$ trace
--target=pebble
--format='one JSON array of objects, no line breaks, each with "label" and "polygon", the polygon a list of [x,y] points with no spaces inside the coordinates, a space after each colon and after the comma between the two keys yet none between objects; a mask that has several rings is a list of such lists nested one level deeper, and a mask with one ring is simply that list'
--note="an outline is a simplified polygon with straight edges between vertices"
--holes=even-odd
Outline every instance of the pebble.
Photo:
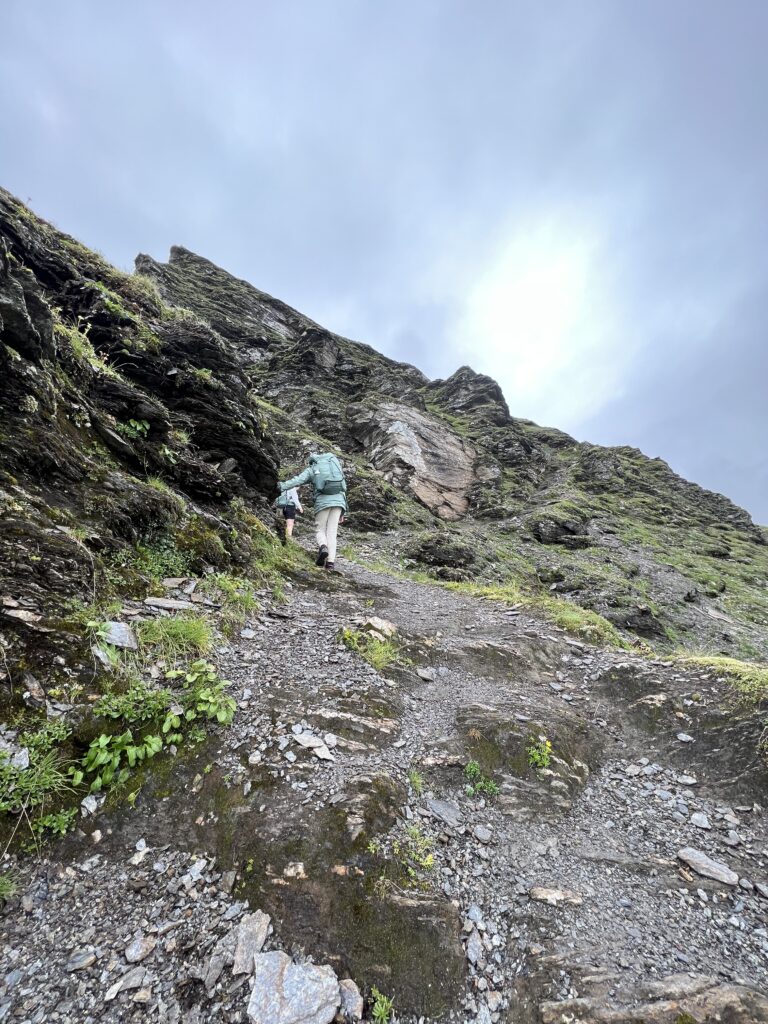
[{"label": "pebble", "polygon": [[97,959],[96,954],[92,951],[85,950],[77,952],[70,957],[66,964],[65,970],[72,972],[85,969],[93,964]]},{"label": "pebble", "polygon": [[157,944],[157,939],[151,935],[141,935],[136,938],[126,947],[125,952],[126,960],[130,963],[137,963],[142,961],[153,952]]}]

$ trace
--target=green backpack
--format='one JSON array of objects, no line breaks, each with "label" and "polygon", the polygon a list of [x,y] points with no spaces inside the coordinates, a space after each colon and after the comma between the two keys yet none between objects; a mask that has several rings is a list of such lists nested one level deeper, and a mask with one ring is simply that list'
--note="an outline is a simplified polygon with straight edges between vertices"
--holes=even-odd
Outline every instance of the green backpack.
[{"label": "green backpack", "polygon": [[315,493],[329,495],[335,495],[346,491],[346,483],[341,463],[335,455],[328,453],[323,455],[313,456],[310,460],[310,466],[312,474],[312,480]]}]

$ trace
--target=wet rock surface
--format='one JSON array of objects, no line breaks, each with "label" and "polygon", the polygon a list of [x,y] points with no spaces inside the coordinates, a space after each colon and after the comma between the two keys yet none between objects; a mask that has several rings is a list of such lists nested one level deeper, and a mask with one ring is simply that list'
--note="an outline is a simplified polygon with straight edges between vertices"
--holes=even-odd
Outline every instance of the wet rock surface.
[{"label": "wet rock surface", "polygon": [[[366,996],[374,985],[394,998],[399,1021],[560,1022],[563,1018],[634,1023],[638,1004],[648,1020],[676,1024],[676,1016],[761,1021],[768,978],[768,842],[763,808],[766,775],[743,745],[740,754],[719,745],[736,725],[711,719],[714,699],[685,708],[694,745],[678,742],[679,716],[637,717],[642,692],[684,692],[696,684],[682,672],[579,643],[523,613],[510,617],[504,607],[348,566],[324,591],[296,587],[279,615],[257,614],[217,655],[234,684],[239,709],[230,731],[172,770],[172,783],[149,779],[132,809],[95,807],[79,826],[91,839],[72,836],[42,864],[21,864],[21,895],[3,911],[0,1008],[12,1020],[140,1020],[150,1012],[167,1021],[258,1020],[265,1004],[281,1020],[331,1021],[343,999],[338,980],[354,982]],[[340,625],[378,619],[394,627],[412,662],[379,673],[337,642]],[[464,767],[473,760],[498,787],[497,795],[468,790]],[[525,749],[544,735],[553,742],[550,765],[532,769]],[[723,866],[720,876],[700,875],[685,847]],[[739,755],[743,778],[732,802],[730,781]],[[617,694],[616,679],[635,680]]]}]

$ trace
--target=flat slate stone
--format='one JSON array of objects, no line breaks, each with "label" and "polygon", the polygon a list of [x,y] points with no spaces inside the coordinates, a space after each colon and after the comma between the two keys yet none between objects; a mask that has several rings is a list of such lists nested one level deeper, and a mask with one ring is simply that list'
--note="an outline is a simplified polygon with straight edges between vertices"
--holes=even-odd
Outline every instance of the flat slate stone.
[{"label": "flat slate stone", "polygon": [[82,970],[92,965],[96,960],[96,954],[92,951],[84,950],[86,951],[79,951],[73,954],[67,963],[65,969],[70,972],[75,971]]},{"label": "flat slate stone", "polygon": [[341,1001],[341,1010],[347,1021],[362,1021],[364,1009],[364,1001],[358,987],[352,979],[344,979],[339,982]]},{"label": "flat slate stone", "polygon": [[731,886],[737,886],[739,879],[738,874],[730,869],[727,865],[713,860],[701,851],[687,847],[678,851],[677,857],[698,874],[715,880]]},{"label": "flat slate stone", "polygon": [[429,798],[426,802],[427,807],[435,817],[452,827],[457,827],[461,825],[463,821],[463,816],[459,805],[453,801],[434,798]]},{"label": "flat slate stone", "polygon": [[552,906],[557,906],[561,904],[567,904],[577,906],[581,905],[583,901],[582,897],[577,893],[567,890],[562,890],[551,888],[534,886],[529,891],[530,898],[538,902],[542,902]]},{"label": "flat slate stone", "polygon": [[155,948],[157,941],[154,936],[149,935],[147,936],[140,936],[132,941],[125,949],[125,954],[126,960],[130,963],[135,963],[140,962],[152,953]]},{"label": "flat slate stone", "polygon": [[187,601],[168,598],[154,597],[148,597],[144,599],[144,604],[150,607],[166,610],[189,610],[193,608],[193,604]]}]

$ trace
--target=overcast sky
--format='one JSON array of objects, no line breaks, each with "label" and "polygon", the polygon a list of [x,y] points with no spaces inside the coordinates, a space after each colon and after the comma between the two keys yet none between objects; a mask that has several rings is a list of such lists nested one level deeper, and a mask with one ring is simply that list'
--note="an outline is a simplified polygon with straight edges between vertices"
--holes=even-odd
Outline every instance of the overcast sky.
[{"label": "overcast sky", "polygon": [[295,306],[328,327],[443,377],[465,362],[500,380],[512,412],[596,443],[634,445],[707,487],[724,492],[768,524],[768,2],[764,0],[529,0],[386,0],[137,0],[124,4],[84,0],[4,0],[0,36],[0,181],[41,214],[129,270],[139,250],[165,260],[170,244],[183,244]]}]

